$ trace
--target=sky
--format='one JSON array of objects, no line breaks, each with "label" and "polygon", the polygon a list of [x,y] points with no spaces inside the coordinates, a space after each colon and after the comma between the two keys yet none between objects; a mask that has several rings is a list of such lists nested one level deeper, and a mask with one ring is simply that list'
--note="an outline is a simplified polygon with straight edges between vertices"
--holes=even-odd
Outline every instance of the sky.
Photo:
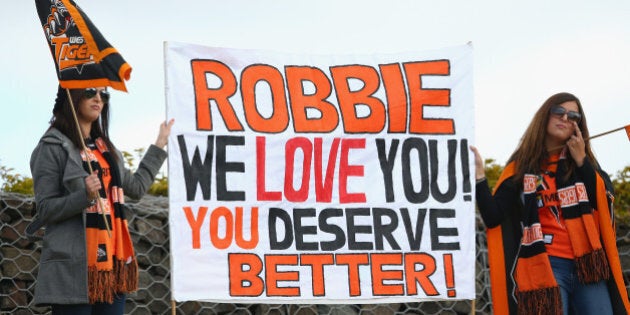
[{"label": "sky", "polygon": [[[630,124],[630,1],[538,0],[523,2],[502,1],[354,0],[350,1],[334,0],[303,1],[291,0],[185,0],[179,1],[117,0],[99,1],[75,0],[96,26],[132,67],[131,79],[127,83],[128,93],[112,91],[110,136],[118,148],[129,152],[146,147],[155,141],[160,123],[166,119],[164,80],[164,41],[174,41],[216,47],[256,49],[286,52],[331,54],[344,53],[390,53],[434,49],[472,43],[474,69],[475,143],[484,158],[491,158],[502,166],[513,151],[534,113],[549,96],[558,92],[571,92],[582,101],[591,136]],[[51,55],[36,13],[34,0],[4,0],[9,1],[0,12],[0,27],[4,30],[0,61],[0,166],[12,167],[15,173],[30,177],[29,160],[33,149],[48,126],[57,89],[57,80]],[[591,141],[593,150],[602,167],[613,176],[630,164],[630,143],[624,131],[618,131]]]}]

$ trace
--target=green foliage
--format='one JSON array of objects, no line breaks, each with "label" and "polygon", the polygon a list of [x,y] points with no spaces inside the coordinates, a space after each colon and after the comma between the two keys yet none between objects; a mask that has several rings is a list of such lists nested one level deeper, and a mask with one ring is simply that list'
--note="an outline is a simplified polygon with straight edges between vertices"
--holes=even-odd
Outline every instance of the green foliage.
[{"label": "green foliage", "polygon": [[121,152],[125,161],[125,163],[126,167],[132,170],[136,169],[135,163],[136,157],[138,160],[142,160],[141,159],[144,154],[145,150],[144,148],[134,149],[135,154],[129,153],[131,152],[123,151]]},{"label": "green foliage", "polygon": [[0,183],[2,183],[0,186],[0,191],[17,193],[29,195],[34,195],[33,186],[33,181],[30,177],[25,177],[19,174],[15,174],[13,168],[9,168],[5,166],[0,166]]},{"label": "green foliage", "polygon": [[158,175],[160,176],[157,176],[155,181],[149,189],[147,194],[158,196],[168,196],[168,178],[162,174]]},{"label": "green foliage", "polygon": [[504,168],[500,165],[496,163],[497,162],[493,159],[487,159],[486,158],[484,167],[485,171],[485,174],[490,188],[493,189]]},{"label": "green foliage", "polygon": [[626,224],[630,223],[630,166],[626,166],[623,170],[618,172],[616,178],[612,181],[615,192],[615,199],[614,203],[615,213],[616,219]]},{"label": "green foliage", "polygon": [[[151,195],[158,196],[168,196],[168,178],[163,174],[159,174],[156,178],[154,182],[149,189],[147,193]],[[122,151],[122,154],[125,161],[126,167],[133,171],[134,171],[138,168],[135,164],[136,158],[140,161],[145,152],[145,148],[138,148],[140,149],[135,149],[133,154],[126,151]]]},{"label": "green foliage", "polygon": [[134,168],[134,160],[135,160],[134,156],[130,153],[126,151],[121,151],[124,161],[126,167],[132,169]]}]

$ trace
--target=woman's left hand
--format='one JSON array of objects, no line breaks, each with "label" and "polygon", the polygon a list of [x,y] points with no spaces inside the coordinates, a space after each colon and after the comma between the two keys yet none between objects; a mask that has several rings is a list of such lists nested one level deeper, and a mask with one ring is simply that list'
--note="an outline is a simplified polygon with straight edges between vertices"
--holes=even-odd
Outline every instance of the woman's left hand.
[{"label": "woman's left hand", "polygon": [[156,146],[163,149],[166,145],[168,141],[168,138],[170,134],[171,128],[174,123],[174,119],[170,119],[168,122],[166,121],[161,124],[160,125],[159,133],[157,139],[155,143]]},{"label": "woman's left hand", "polygon": [[586,156],[585,147],[585,143],[580,129],[577,123],[574,121],[572,121],[575,132],[569,139],[566,144],[572,157],[576,163],[579,168],[583,165]]}]

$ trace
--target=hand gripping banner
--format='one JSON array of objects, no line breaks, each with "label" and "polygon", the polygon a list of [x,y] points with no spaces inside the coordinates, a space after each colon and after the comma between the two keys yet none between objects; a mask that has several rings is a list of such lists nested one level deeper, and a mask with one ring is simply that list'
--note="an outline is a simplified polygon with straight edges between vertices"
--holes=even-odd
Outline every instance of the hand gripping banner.
[{"label": "hand gripping banner", "polygon": [[110,86],[116,90],[127,91],[124,81],[130,78],[131,68],[114,47],[109,44],[83,11],[71,0],[36,0],[37,12],[55,63],[59,84],[64,88],[71,89],[101,86]]}]

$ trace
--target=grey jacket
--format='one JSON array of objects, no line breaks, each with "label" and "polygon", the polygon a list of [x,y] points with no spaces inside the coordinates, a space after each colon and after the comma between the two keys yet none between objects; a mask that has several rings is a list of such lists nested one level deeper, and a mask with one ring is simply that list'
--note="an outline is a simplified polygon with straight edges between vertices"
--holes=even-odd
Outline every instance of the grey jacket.
[{"label": "grey jacket", "polygon": [[[30,165],[33,178],[37,213],[35,219],[27,229],[27,234],[31,236],[41,227],[45,227],[41,257],[35,290],[34,305],[61,304],[89,304],[88,295],[85,220],[85,210],[89,205],[84,179],[88,174],[83,168],[79,149],[64,135],[56,129],[52,128],[45,133],[32,153]],[[135,199],[142,197],[152,183],[167,155],[165,151],[153,145],[151,145],[139,165],[137,171],[133,174],[124,167],[122,155],[117,152],[122,185],[126,195]]]}]

